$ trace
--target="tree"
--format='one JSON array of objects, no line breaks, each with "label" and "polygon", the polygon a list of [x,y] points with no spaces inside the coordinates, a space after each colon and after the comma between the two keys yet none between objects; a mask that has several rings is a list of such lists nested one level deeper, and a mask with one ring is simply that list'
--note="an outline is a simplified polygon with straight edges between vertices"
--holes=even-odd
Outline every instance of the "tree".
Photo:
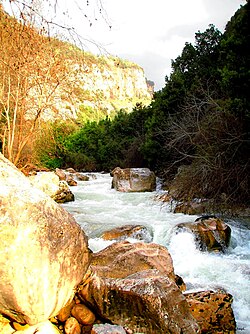
[{"label": "tree", "polygon": [[15,19],[11,18],[1,10],[0,15],[0,42],[1,46],[0,61],[0,111],[1,121],[0,130],[2,151],[5,156],[16,165],[19,161],[27,143],[31,141],[41,116],[51,104],[51,100],[57,91],[59,86],[66,77],[65,66],[62,61],[63,56],[52,41],[42,34],[37,32],[34,28],[27,23],[23,24],[18,23]]}]

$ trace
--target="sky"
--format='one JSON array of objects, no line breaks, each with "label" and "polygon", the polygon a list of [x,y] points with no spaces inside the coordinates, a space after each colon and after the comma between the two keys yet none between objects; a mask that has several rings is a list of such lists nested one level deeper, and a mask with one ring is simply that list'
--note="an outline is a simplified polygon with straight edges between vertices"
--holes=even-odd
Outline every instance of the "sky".
[{"label": "sky", "polygon": [[[186,42],[194,43],[195,32],[207,30],[209,24],[213,24],[223,33],[226,24],[240,6],[245,4],[246,0],[58,0],[50,1],[42,0],[43,3],[49,3],[49,8],[43,8],[46,17],[50,16],[50,20],[63,26],[72,27],[82,39],[84,49],[94,53],[107,53],[136,63],[142,67],[148,80],[154,81],[156,90],[162,89],[165,82],[165,75],[169,76],[171,72],[171,60],[180,55]],[[39,5],[41,0],[36,0]]]}]

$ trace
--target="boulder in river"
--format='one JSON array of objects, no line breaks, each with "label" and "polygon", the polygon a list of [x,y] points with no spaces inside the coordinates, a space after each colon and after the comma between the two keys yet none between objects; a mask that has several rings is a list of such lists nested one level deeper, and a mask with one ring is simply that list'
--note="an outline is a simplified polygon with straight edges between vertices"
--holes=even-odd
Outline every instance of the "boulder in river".
[{"label": "boulder in river", "polygon": [[113,177],[112,182],[112,187],[118,191],[123,192],[148,192],[156,190],[156,177],[154,173],[147,168],[130,168],[122,169],[117,167],[110,173]]},{"label": "boulder in river", "polygon": [[189,231],[194,234],[197,244],[200,250],[205,251],[223,251],[229,246],[231,235],[231,228],[220,219],[213,216],[204,216],[195,220],[195,222],[189,223],[182,223],[177,225],[176,229],[176,233],[184,231]]},{"label": "boulder in river", "polygon": [[22,174],[18,169],[0,154],[0,238],[0,270],[1,274],[0,287],[0,313],[1,313],[20,323],[26,323],[32,325],[42,322],[58,314],[60,310],[74,295],[74,290],[86,272],[89,262],[89,254],[87,238],[82,230],[73,217],[59,205],[42,191],[32,186],[29,179]]},{"label": "boulder in river", "polygon": [[152,236],[152,235],[146,227],[142,225],[124,225],[104,232],[101,236],[102,239],[107,240],[124,240],[128,238],[132,238],[140,240],[142,240],[145,242],[151,242],[153,237]]},{"label": "boulder in river", "polygon": [[192,314],[201,328],[202,333],[223,333],[232,334],[236,332],[236,324],[232,308],[233,299],[231,295],[223,291],[200,291],[202,292],[188,293],[184,293]]},{"label": "boulder in river", "polygon": [[175,277],[172,259],[167,249],[163,246],[157,244],[151,243],[148,244],[143,242],[131,243],[127,241],[122,241],[120,242],[116,242],[96,253],[92,253],[91,264],[91,269],[99,275],[97,276],[109,278],[123,278],[140,271],[151,269],[156,269],[164,275],[175,281]]},{"label": "boulder in river", "polygon": [[105,320],[114,324],[129,328],[134,333],[157,334],[164,334],[168,333],[179,334],[179,333],[188,334],[200,333],[199,327],[191,313],[185,298],[175,283],[167,276],[156,270],[143,271],[122,279],[106,278],[100,278],[95,273],[92,277],[79,293],[80,298],[89,305],[94,308],[100,317]]}]

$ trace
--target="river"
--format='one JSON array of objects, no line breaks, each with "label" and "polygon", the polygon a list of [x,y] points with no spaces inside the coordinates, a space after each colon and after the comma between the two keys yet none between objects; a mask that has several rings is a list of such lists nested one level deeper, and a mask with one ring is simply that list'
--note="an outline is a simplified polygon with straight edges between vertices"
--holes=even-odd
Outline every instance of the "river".
[{"label": "river", "polygon": [[70,188],[75,196],[75,201],[62,204],[65,209],[73,214],[75,218],[89,238],[89,247],[95,252],[104,248],[111,243],[100,238],[101,233],[112,228],[129,224],[138,224],[146,226],[153,233],[153,242],[163,245],[167,247],[173,259],[175,273],[182,277],[190,290],[204,290],[219,287],[233,295],[233,309],[237,324],[237,334],[250,334],[250,231],[249,226],[245,221],[229,220],[224,221],[232,228],[232,236],[231,245],[225,254],[201,252],[196,249],[192,235],[186,232],[178,234],[172,233],[174,228],[178,223],[194,221],[198,216],[193,216],[181,214],[175,214],[171,212],[169,205],[155,200],[155,195],[161,190],[151,193],[122,193],[110,188],[112,179],[108,174],[95,173],[90,176],[90,181],[78,181],[78,186]]}]

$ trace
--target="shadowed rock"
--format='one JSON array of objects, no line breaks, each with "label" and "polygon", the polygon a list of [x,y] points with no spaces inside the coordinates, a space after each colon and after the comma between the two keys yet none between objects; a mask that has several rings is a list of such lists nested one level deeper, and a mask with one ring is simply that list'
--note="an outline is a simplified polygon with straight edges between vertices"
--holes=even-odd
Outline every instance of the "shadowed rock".
[{"label": "shadowed rock", "polygon": [[134,332],[150,334],[164,334],[168,333],[179,334],[187,334],[200,333],[199,327],[191,314],[187,303],[180,290],[173,281],[156,270],[149,270],[148,273],[144,271],[123,279],[101,278],[93,275],[91,280],[79,292],[79,296],[98,313],[101,318],[130,329]]}]

